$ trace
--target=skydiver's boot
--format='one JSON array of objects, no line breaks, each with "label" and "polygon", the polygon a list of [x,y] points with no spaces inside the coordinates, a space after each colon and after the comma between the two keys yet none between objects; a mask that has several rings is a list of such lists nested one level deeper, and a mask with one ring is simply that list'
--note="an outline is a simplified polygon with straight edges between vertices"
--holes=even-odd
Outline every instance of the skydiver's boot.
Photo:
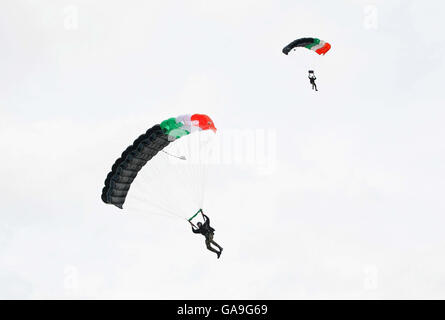
[{"label": "skydiver's boot", "polygon": [[218,247],[219,251],[220,250],[218,254],[218,260],[221,254],[222,254],[223,248],[216,243],[217,242],[212,241],[213,244]]}]

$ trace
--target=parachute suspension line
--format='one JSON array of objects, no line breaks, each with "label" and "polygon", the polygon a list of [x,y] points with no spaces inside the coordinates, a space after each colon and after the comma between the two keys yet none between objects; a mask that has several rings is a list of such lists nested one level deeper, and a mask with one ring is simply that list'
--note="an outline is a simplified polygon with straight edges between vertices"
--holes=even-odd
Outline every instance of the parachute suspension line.
[{"label": "parachute suspension line", "polygon": [[[191,149],[187,142],[187,137],[183,137],[182,139],[169,146],[170,150],[157,154],[135,180],[132,192],[129,194],[129,198],[136,200],[142,204],[150,205],[151,209],[146,213],[151,213],[155,209],[169,215],[182,218],[189,215],[192,207],[201,209],[203,201],[205,168],[201,160],[203,160],[200,154],[203,148]],[[178,161],[176,156],[170,157],[175,154],[185,154],[187,161]],[[186,149],[177,148],[174,146],[182,146]],[[156,184],[152,183],[156,180]],[[177,180],[180,184],[176,183]]]},{"label": "parachute suspension line", "polygon": [[[201,163],[200,173],[200,177],[201,181],[199,193],[197,193],[198,197],[201,197],[198,199],[198,203],[201,208],[204,206],[204,196],[206,188],[207,182],[207,167],[205,163]],[[204,162],[209,161],[209,157],[208,151],[210,150],[204,150],[205,155],[202,155],[201,156],[202,161]],[[202,159],[203,156],[204,156],[204,159]]]},{"label": "parachute suspension line", "polygon": [[171,219],[181,219],[183,218],[175,214],[173,214],[164,209],[160,209],[162,210],[162,212],[158,212],[154,211],[147,212],[147,210],[133,204],[128,205],[130,206],[126,206],[126,210],[127,209],[133,213],[139,214],[145,216],[146,216],[148,212],[150,215],[154,215],[162,217],[167,217]]},{"label": "parachute suspension line", "polygon": [[[187,195],[187,197],[182,199],[184,203],[178,203],[181,205],[181,209],[183,208],[187,208],[187,205],[192,205],[195,211],[198,206],[199,209],[199,203],[196,198],[197,194],[197,188],[201,185],[202,181],[197,173],[197,169],[199,169],[199,160],[197,161],[196,157],[199,156],[200,147],[196,149],[198,150],[193,149],[194,143],[200,137],[194,135],[192,136],[184,137],[181,141],[177,142],[172,148],[176,147],[182,153],[187,155],[187,161],[179,163],[172,168],[176,172],[175,175],[182,178],[181,181],[188,183],[184,191]],[[184,212],[185,215],[189,215],[191,212]],[[181,151],[181,147],[183,148]],[[189,206],[189,210],[191,209]]]},{"label": "parachute suspension line", "polygon": [[181,160],[187,160],[185,156],[180,156],[174,155],[164,150],[161,150],[162,152],[168,155]]},{"label": "parachute suspension line", "polygon": [[[162,155],[158,153],[157,158],[153,158],[145,170],[140,172],[141,176],[136,178],[135,180],[132,193],[128,197],[135,200],[142,204],[150,206],[145,210],[154,215],[154,208],[165,214],[177,217],[181,217],[176,210],[176,208],[172,208],[172,203],[169,203],[168,199],[163,197],[168,189],[167,182],[172,180],[169,177],[169,172],[167,171],[160,172],[161,167],[163,166],[163,162],[169,159],[162,159],[168,156],[160,157]],[[156,180],[156,184],[150,184],[150,182]]]},{"label": "parachute suspension line", "polygon": [[187,181],[188,185],[188,192],[191,199],[188,199],[194,202],[196,205],[196,199],[193,198],[196,196],[196,189],[200,182],[199,180],[200,180],[196,173],[195,163],[194,165],[193,162],[193,157],[190,153],[188,162],[182,164],[184,164],[185,165],[176,167],[176,170],[179,170],[178,174],[182,175],[183,176],[185,181]]},{"label": "parachute suspension line", "polygon": [[[164,215],[177,218],[182,218],[182,217],[174,212],[164,205],[150,201],[150,205],[160,210],[161,213],[157,213],[153,210],[149,210],[145,209],[143,210],[136,206],[134,204],[129,206],[129,209],[141,212],[157,215]],[[132,198],[136,200],[141,203],[145,203],[149,200],[145,197],[140,197],[136,195],[132,195]]]},{"label": "parachute suspension line", "polygon": [[[193,198],[196,197],[196,187],[200,184],[200,180],[197,176],[194,162],[194,153],[190,149],[187,143],[191,139],[197,138],[193,136],[183,137],[183,138],[175,143],[171,148],[177,153],[179,152],[187,155],[187,161],[183,162],[171,163],[170,169],[174,177],[183,182],[187,184],[186,186],[182,185],[183,190],[182,191],[186,197],[175,199],[178,206],[178,210],[181,211],[185,208],[187,208],[187,204],[193,203],[194,208],[198,207],[197,206],[196,199]],[[183,212],[184,216],[190,214],[190,212]],[[180,148],[182,145],[183,149]],[[173,149],[176,148],[177,150]]]},{"label": "parachute suspension line", "polygon": [[[173,201],[169,201],[168,197],[164,197],[161,195],[167,195],[172,193],[172,185],[167,183],[172,181],[175,177],[171,177],[171,171],[165,170],[161,170],[165,163],[169,160],[160,158],[152,159],[152,162],[141,175],[149,171],[151,173],[148,178],[142,177],[138,177],[141,179],[136,179],[135,185],[141,185],[141,188],[134,188],[138,190],[144,190],[144,194],[138,195],[135,189],[131,195],[131,197],[143,203],[147,204],[173,216],[181,218],[180,209],[174,206],[178,204]],[[151,180],[157,180],[155,185],[150,184]],[[150,198],[149,195],[153,195]]]},{"label": "parachute suspension line", "polygon": [[193,175],[197,181],[194,185],[194,190],[193,194],[195,198],[195,202],[198,208],[202,208],[204,199],[204,192],[206,188],[206,183],[207,181],[206,176],[209,159],[209,152],[213,142],[215,138],[214,134],[209,132],[208,134],[204,133],[196,138],[202,137],[203,139],[196,141],[199,146],[194,154],[196,157],[194,163],[191,167],[193,170]]},{"label": "parachute suspension line", "polygon": [[[137,204],[141,204],[145,209],[144,211],[147,213],[161,215],[165,214],[166,215],[173,216],[177,218],[182,218],[178,213],[171,209],[171,208],[167,202],[161,201],[161,197],[155,197],[158,199],[150,198],[146,195],[150,194],[154,194],[154,190],[147,184],[142,181],[139,181],[138,184],[141,185],[141,188],[135,187],[129,199],[137,200]],[[129,205],[130,205],[129,209],[136,209],[139,211],[141,211],[134,201],[130,201]],[[152,209],[158,209],[162,214],[156,212]],[[149,204],[151,208],[147,208],[144,204]],[[144,190],[143,193],[138,189]]]},{"label": "parachute suspension line", "polygon": [[200,195],[201,189],[203,182],[202,176],[203,164],[203,158],[202,156],[203,150],[200,148],[197,154],[196,164],[194,170],[195,170],[197,179],[199,182],[194,185],[195,189],[194,193],[195,199],[197,206],[202,207],[202,203],[200,203]]},{"label": "parachute suspension line", "polygon": [[187,154],[187,162],[182,162],[173,169],[179,170],[178,174],[184,177],[183,181],[187,181],[188,186],[187,190],[190,197],[187,201],[193,203],[196,208],[202,208],[203,204],[203,195],[205,187],[206,159],[206,153],[211,144],[206,143],[206,139],[203,140],[199,137],[206,137],[212,139],[214,134],[215,133],[206,133],[204,132],[199,135],[189,137],[184,139],[184,144],[179,143],[177,146],[185,146],[186,150],[180,151]]}]

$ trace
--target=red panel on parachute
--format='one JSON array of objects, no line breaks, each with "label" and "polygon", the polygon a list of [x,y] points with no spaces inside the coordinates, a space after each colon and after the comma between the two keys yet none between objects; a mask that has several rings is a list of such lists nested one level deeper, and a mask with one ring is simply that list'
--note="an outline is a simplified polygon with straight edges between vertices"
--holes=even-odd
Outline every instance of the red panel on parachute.
[{"label": "red panel on parachute", "polygon": [[316,53],[320,54],[318,55],[323,55],[327,53],[330,50],[331,46],[330,44],[326,42],[324,46],[316,50]]},{"label": "red panel on parachute", "polygon": [[199,124],[197,125],[203,130],[211,130],[215,132],[217,130],[212,120],[209,116],[202,114],[195,114],[191,116],[191,120],[194,121],[198,121]]}]

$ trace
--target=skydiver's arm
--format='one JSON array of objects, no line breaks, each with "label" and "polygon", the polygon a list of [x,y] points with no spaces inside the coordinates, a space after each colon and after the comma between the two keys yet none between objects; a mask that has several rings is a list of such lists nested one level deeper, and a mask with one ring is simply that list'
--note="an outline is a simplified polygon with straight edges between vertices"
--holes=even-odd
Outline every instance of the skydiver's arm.
[{"label": "skydiver's arm", "polygon": [[207,227],[208,226],[210,226],[210,220],[206,215],[205,217],[205,221],[203,225]]},{"label": "skydiver's arm", "polygon": [[192,228],[192,231],[196,233],[195,230],[199,230],[198,229],[190,220],[189,222]]}]

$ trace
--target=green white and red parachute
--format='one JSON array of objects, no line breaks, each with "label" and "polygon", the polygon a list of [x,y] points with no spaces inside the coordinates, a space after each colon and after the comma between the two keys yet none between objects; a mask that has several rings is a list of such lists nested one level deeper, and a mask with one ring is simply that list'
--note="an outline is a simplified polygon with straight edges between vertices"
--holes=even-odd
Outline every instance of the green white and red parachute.
[{"label": "green white and red parachute", "polygon": [[326,54],[331,48],[331,45],[327,42],[324,41],[317,38],[312,38],[306,37],[304,38],[300,38],[293,41],[283,48],[282,51],[284,54],[288,55],[291,50],[300,47],[306,48],[310,50],[315,51],[317,54],[322,55]]},{"label": "green white and red parachute", "polygon": [[202,114],[193,114],[170,118],[150,128],[130,145],[114,163],[105,180],[101,198],[105,203],[110,204],[122,209],[125,202],[127,208],[129,198],[133,203],[133,207],[148,213],[166,214],[186,219],[203,206],[205,170],[204,157],[210,146],[207,138],[216,134],[216,128],[212,120],[209,116]]}]

